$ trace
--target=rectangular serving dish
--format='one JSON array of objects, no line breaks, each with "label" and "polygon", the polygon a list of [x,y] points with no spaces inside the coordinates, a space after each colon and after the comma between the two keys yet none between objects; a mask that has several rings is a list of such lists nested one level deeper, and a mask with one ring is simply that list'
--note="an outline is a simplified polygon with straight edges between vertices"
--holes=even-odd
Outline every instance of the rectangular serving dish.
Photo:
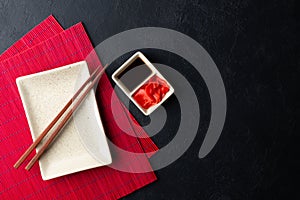
[{"label": "rectangular serving dish", "polygon": [[[39,161],[41,173],[43,180],[47,180],[61,176],[109,164],[112,162],[111,157],[95,97],[94,91],[92,90],[78,109],[65,126],[48,150],[44,154]],[[17,78],[16,81],[31,132],[33,140],[36,140],[39,135],[55,117],[77,90],[84,82],[90,76],[87,63],[82,61],[77,63],[38,73]]]}]

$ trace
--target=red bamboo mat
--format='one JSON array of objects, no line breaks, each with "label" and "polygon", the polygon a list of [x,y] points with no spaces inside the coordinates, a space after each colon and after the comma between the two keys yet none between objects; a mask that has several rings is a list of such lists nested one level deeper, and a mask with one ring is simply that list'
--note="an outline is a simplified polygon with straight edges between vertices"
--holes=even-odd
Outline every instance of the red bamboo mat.
[{"label": "red bamboo mat", "polygon": [[47,19],[43,21],[19,40],[13,45],[3,53],[0,56],[0,61],[2,61],[15,55],[38,44],[63,31],[63,29],[52,15],[47,18]]},{"label": "red bamboo mat", "polygon": [[[42,71],[83,60],[89,55],[87,60],[91,70],[100,64],[97,55],[93,52],[93,48],[82,24],[78,24],[65,31],[59,25],[54,18],[50,16],[20,40],[3,54],[1,55],[0,70],[0,147],[0,199],[118,199],[156,180],[156,176],[153,172],[143,173],[131,173],[118,171],[108,167],[102,167],[73,174],[47,181],[42,181],[38,165],[36,165],[28,172],[21,168],[17,170],[12,167],[18,158],[31,143],[32,141],[25,115],[15,82],[17,77]],[[112,142],[123,149],[132,152],[153,152],[148,154],[150,155],[158,149],[141,127],[131,125],[136,123],[130,114],[122,104],[118,101],[114,101],[114,106],[118,113],[119,119],[123,119],[121,125],[134,133],[146,138],[140,139],[128,135],[121,130],[116,123],[112,115],[110,98],[114,93],[107,76],[105,76],[101,79],[97,94],[97,98],[101,115],[106,133]],[[146,155],[142,156],[127,156],[113,151],[113,162],[120,164],[129,165],[133,168],[141,169],[152,170]],[[57,35],[47,40],[50,36]]]}]

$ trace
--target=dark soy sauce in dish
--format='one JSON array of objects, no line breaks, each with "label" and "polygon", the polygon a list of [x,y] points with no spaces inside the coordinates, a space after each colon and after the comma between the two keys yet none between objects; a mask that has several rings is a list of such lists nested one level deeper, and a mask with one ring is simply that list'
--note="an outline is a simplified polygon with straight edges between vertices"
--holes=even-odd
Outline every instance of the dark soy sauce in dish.
[{"label": "dark soy sauce in dish", "polygon": [[130,92],[132,91],[147,78],[151,75],[152,72],[150,68],[139,58],[138,58],[132,62],[125,70],[118,75],[117,76],[117,77]]}]

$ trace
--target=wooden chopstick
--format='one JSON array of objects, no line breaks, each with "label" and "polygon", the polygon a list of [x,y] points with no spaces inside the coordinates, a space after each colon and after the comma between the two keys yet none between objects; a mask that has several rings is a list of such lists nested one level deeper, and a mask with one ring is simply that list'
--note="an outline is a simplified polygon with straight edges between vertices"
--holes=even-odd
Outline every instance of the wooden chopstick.
[{"label": "wooden chopstick", "polygon": [[54,132],[49,139],[26,167],[27,170],[29,170],[37,160],[41,157],[43,153],[51,143],[59,132],[63,127],[64,125],[72,115],[79,106],[82,101],[84,100],[88,93],[93,87],[104,72],[108,65],[105,65],[101,71],[99,73],[100,67],[97,68],[92,74],[83,84],[77,91],[73,96],[67,103],[59,113],[34,142],[24,153],[20,158],[15,164],[14,167],[17,168],[21,165],[30,154],[38,145],[47,134],[53,127],[57,122],[63,115],[87,85],[92,81],[92,82],[88,88],[73,107],[71,110],[73,112],[69,112],[63,120],[57,127]]},{"label": "wooden chopstick", "polygon": [[62,121],[56,128],[48,139],[38,152],[31,160],[25,168],[26,170],[30,170],[31,168],[35,163],[42,155],[48,147],[56,137],[58,135],[60,131],[68,121],[73,114],[86,97],[87,95],[98,81],[104,72],[107,67],[107,64],[99,73],[99,70],[96,74],[96,77],[94,78],[92,82],[84,92],[79,98],[71,109],[72,110],[69,110],[65,117]]}]

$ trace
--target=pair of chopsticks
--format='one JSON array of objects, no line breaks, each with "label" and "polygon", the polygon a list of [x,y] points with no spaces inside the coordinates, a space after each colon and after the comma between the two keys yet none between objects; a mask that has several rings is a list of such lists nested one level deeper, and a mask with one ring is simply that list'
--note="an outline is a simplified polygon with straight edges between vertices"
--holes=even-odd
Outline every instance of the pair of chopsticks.
[{"label": "pair of chopsticks", "polygon": [[[14,167],[17,168],[21,165],[30,154],[40,143],[43,139],[54,126],[65,113],[65,116],[52,132],[48,139],[42,146],[35,156],[33,157],[25,168],[26,170],[30,170],[32,167],[43,154],[48,147],[53,141],[70,118],[83,101],[94,86],[98,82],[108,65],[105,65],[101,71],[99,66],[92,74],[83,84],[77,91],[53,120],[45,129],[39,136],[23,154],[15,164]],[[70,108],[71,104],[73,106]],[[67,109],[69,111],[66,113]],[[80,96],[78,95],[83,94]]]}]

